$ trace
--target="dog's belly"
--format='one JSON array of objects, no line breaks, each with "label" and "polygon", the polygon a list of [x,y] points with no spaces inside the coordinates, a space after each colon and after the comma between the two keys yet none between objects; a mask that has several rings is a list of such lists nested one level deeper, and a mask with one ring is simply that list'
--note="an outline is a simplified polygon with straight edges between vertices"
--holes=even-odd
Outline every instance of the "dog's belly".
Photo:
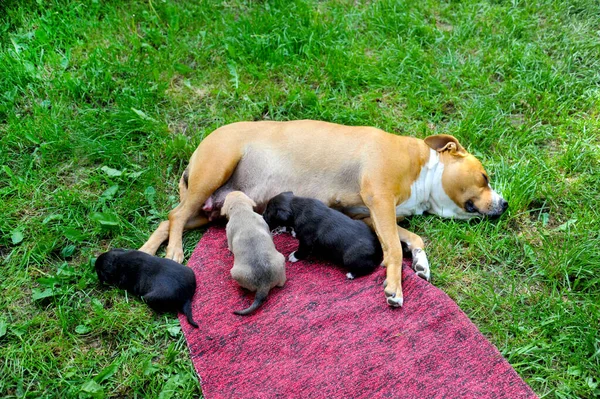
[{"label": "dog's belly", "polygon": [[359,206],[364,205],[359,193],[359,183],[360,165],[358,161],[341,163],[337,162],[329,162],[325,159],[316,159],[304,161],[284,158],[280,152],[266,149],[249,148],[240,161],[230,179],[211,195],[213,212],[221,207],[227,194],[232,191],[242,191],[256,202],[258,212],[262,212],[270,199],[281,192],[292,191],[295,195],[318,199],[330,206],[340,208],[348,206]]},{"label": "dog's belly", "polygon": [[[420,203],[416,202],[411,198],[410,198],[402,203],[397,205],[395,209],[396,217],[398,220],[402,220],[406,216],[416,215],[420,215],[429,209],[428,205],[424,203]],[[361,218],[368,217],[370,213],[369,209],[365,206],[353,206],[349,207],[344,207],[340,209],[344,213],[354,218]]]}]

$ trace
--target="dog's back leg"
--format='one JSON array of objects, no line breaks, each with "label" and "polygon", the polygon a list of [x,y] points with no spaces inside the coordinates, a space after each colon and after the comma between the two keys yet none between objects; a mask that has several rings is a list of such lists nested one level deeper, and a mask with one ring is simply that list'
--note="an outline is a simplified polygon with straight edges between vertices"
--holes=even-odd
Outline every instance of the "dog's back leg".
[{"label": "dog's back leg", "polygon": [[[169,220],[162,222],[145,243],[139,250],[154,256],[160,245],[169,237]],[[179,183],[179,188],[180,202],[182,202],[186,196],[189,176],[189,167],[186,168],[181,177]],[[194,229],[200,227],[209,221],[199,215],[195,217],[189,219],[184,228],[184,230]]]},{"label": "dog's back leg", "polygon": [[180,312],[184,314],[189,322],[193,327],[198,328],[198,326],[193,319],[191,305],[191,298],[186,301],[185,303],[181,304],[175,293],[171,290],[167,288],[163,288],[159,287],[142,296],[142,298],[146,304],[156,312]]},{"label": "dog's back leg", "polygon": [[[182,234],[190,219],[200,214],[202,206],[212,193],[224,184],[232,175],[243,153],[242,149],[245,143],[238,134],[228,134],[225,130],[223,135],[216,131],[202,142],[192,156],[188,168],[189,173],[186,193],[182,193],[182,202],[169,213],[169,224],[164,226],[168,227],[168,235],[169,241],[166,253],[166,258],[172,259],[180,263],[183,261]],[[202,225],[208,221],[202,215]],[[164,237],[164,232],[159,238]]]},{"label": "dog's back leg", "polygon": [[179,181],[178,188],[179,186],[179,190],[180,202],[182,202],[183,201],[187,194],[187,190],[189,177],[189,165],[184,171]]},{"label": "dog's back leg", "polygon": [[[157,228],[146,242],[139,250],[154,256],[160,246],[169,236],[169,230],[170,222],[167,220],[160,223],[159,227]],[[183,231],[191,230],[202,226],[208,223],[208,219],[202,215],[196,215],[187,220]]]},{"label": "dog's back leg", "polygon": [[359,246],[355,246],[345,253],[343,257],[343,265],[349,272],[345,275],[350,279],[367,275],[373,272],[376,268],[381,263],[380,259],[375,260],[373,254],[369,253],[365,253],[365,250]]},{"label": "dog's back leg", "polygon": [[181,263],[183,259],[182,236],[183,231],[197,228],[209,222],[201,212],[202,206],[212,193],[227,181],[235,169],[242,155],[242,148],[245,143],[245,139],[234,132],[222,128],[217,130],[204,139],[191,157],[190,162],[179,181],[180,204],[169,213],[169,220],[163,221],[147,241],[139,250],[154,255],[159,247],[165,240],[169,239],[166,257]]}]

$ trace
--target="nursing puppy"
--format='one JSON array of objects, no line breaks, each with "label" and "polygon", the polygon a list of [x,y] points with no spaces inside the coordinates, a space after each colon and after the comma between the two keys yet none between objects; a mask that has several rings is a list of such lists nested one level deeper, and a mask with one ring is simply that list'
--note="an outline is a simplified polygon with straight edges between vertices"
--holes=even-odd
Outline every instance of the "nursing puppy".
[{"label": "nursing puppy", "polygon": [[286,281],[285,268],[285,257],[276,250],[267,224],[260,215],[254,212],[253,207],[257,205],[241,191],[233,191],[226,196],[221,213],[229,219],[226,228],[229,249],[234,255],[234,263],[231,273],[232,278],[236,280],[240,286],[256,293],[254,302],[249,308],[233,312],[239,315],[248,315],[260,307],[266,299],[270,289],[276,286],[282,287]]},{"label": "nursing puppy", "polygon": [[293,228],[299,241],[299,249],[289,256],[289,260],[293,262],[307,257],[312,254],[319,257],[325,258],[342,265],[350,272],[346,276],[351,279],[371,273],[383,260],[383,251],[376,235],[366,224],[360,221],[354,220],[340,212],[330,208],[318,200],[294,196],[292,192],[284,192],[272,198],[268,203],[263,216],[270,228],[282,226]]},{"label": "nursing puppy", "polygon": [[171,260],[152,256],[140,251],[132,250],[114,249],[100,255],[96,260],[95,267],[100,282],[110,284],[126,290],[134,295],[141,296],[146,303],[153,309],[160,312],[178,311],[182,312],[193,327],[198,328],[192,317],[191,306],[191,301],[196,289],[196,282],[194,272],[189,268]]}]

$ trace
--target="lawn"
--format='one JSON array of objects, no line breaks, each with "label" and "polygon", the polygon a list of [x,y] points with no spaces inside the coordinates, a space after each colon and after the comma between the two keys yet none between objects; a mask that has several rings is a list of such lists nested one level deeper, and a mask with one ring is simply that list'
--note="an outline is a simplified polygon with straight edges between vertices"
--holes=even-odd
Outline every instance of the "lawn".
[{"label": "lawn", "polygon": [[[202,138],[221,125],[240,120],[316,119],[348,124],[377,126],[389,132],[420,137],[438,133],[452,134],[483,161],[494,185],[510,203],[509,211],[499,221],[460,222],[429,216],[412,217],[405,225],[426,239],[435,285],[449,294],[538,394],[548,398],[590,398],[600,396],[600,34],[600,8],[595,0],[561,1],[201,1],[3,0],[0,4],[0,209],[0,397],[201,397],[201,390],[176,318],[172,315],[154,315],[140,300],[99,284],[92,267],[96,255],[112,247],[138,248],[178,201],[177,182],[190,156]],[[202,230],[186,234],[184,244],[187,257],[201,236]]]}]

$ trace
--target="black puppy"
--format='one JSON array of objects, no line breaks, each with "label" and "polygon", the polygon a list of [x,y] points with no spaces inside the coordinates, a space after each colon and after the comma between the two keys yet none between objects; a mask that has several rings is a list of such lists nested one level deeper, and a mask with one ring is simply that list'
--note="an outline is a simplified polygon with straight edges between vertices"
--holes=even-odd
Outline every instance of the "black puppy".
[{"label": "black puppy", "polygon": [[114,249],[100,255],[97,259],[95,265],[96,271],[100,281],[126,290],[132,294],[140,296],[153,309],[160,312],[180,311],[186,316],[189,323],[196,328],[199,328],[192,318],[191,301],[196,289],[196,281],[194,272],[189,268],[171,260],[157,257],[135,250]]},{"label": "black puppy", "polygon": [[294,196],[292,192],[284,192],[272,198],[268,203],[263,215],[265,220],[271,229],[278,227],[293,228],[299,241],[299,249],[289,256],[289,260],[293,262],[307,257],[311,254],[342,265],[350,272],[346,275],[350,279],[371,273],[382,262],[383,254],[380,243],[375,233],[363,222],[354,220],[342,213],[328,207],[318,200]]}]

